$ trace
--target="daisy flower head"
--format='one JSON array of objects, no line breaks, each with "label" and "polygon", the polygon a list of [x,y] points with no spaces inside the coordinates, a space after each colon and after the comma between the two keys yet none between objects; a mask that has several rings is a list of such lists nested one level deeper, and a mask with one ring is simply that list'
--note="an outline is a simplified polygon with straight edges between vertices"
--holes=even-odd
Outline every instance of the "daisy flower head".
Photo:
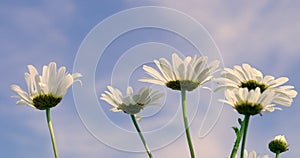
[{"label": "daisy flower head", "polygon": [[182,60],[176,53],[172,53],[172,64],[168,63],[170,62],[164,58],[160,58],[159,60],[154,60],[155,65],[158,67],[159,71],[158,71],[151,67],[144,65],[143,68],[152,78],[144,78],[139,81],[153,83],[155,84],[164,85],[174,90],[179,90],[184,89],[188,91],[191,91],[195,89],[199,86],[211,80],[213,76],[211,75],[216,72],[219,66],[219,62],[220,61],[216,60],[207,65],[208,57],[204,56],[198,58],[196,54],[193,58],[188,56]]},{"label": "daisy flower head", "polygon": [[56,106],[60,102],[70,86],[76,81],[81,81],[77,79],[82,76],[80,73],[76,73],[72,74],[66,72],[66,67],[62,66],[57,70],[56,62],[51,62],[43,67],[42,75],[39,74],[36,68],[32,65],[28,65],[29,72],[26,72],[24,75],[28,89],[28,93],[22,89],[17,85],[11,85],[11,89],[18,95],[12,97],[21,99],[15,104],[24,104],[29,106],[40,110],[44,110],[47,108],[51,108]]},{"label": "daisy flower head", "polygon": [[[269,158],[268,155],[265,155],[261,157],[260,155],[256,154],[256,152],[254,151],[249,152],[246,150],[244,150],[244,158]],[[238,158],[236,154],[235,158]]]},{"label": "daisy flower head", "polygon": [[259,87],[258,87],[254,90],[250,90],[250,91],[246,88],[241,88],[230,90],[226,90],[225,95],[226,100],[219,100],[222,102],[230,105],[239,113],[245,115],[252,115],[261,114],[262,111],[271,112],[272,112],[277,109],[280,110],[280,108],[274,107],[276,105],[272,104],[271,104],[273,99],[277,96],[274,92],[270,91],[264,91],[262,94]]},{"label": "daisy flower head", "polygon": [[274,103],[285,106],[290,106],[297,94],[297,91],[295,91],[293,86],[283,86],[289,79],[286,77],[282,77],[275,79],[275,77],[268,75],[264,76],[261,71],[257,70],[257,69],[252,67],[248,64],[242,64],[242,66],[237,66],[237,65],[232,69],[228,68],[224,68],[224,71],[221,72],[221,78],[217,78],[213,80],[220,84],[220,86],[215,90],[224,89],[248,88],[250,90],[254,90],[258,87],[260,88],[261,92],[263,92],[267,90],[271,90],[275,92],[277,94],[275,99],[274,97],[273,101]]},{"label": "daisy flower head", "polygon": [[139,92],[135,94],[133,94],[133,89],[130,87],[127,88],[127,95],[125,96],[124,97],[120,90],[117,89],[110,86],[107,86],[107,87],[109,91],[106,91],[102,94],[101,95],[100,99],[105,101],[113,106],[114,107],[110,109],[114,112],[118,112],[122,111],[125,113],[133,115],[138,113],[147,106],[154,105],[158,105],[157,101],[162,97],[164,96],[164,94],[159,92],[159,91],[152,90],[151,88],[145,87],[139,90]]},{"label": "daisy flower head", "polygon": [[280,153],[284,152],[288,150],[289,145],[286,140],[284,135],[279,135],[275,137],[269,144],[269,149],[274,153]]}]

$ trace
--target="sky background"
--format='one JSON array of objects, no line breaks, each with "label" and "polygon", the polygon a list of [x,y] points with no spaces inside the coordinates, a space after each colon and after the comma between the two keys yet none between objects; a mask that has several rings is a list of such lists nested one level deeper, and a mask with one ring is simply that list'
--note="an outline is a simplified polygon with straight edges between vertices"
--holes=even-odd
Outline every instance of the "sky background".
[{"label": "sky background", "polygon": [[[131,8],[143,6],[161,6],[175,9],[192,17],[204,26],[216,43],[226,67],[248,63],[265,73],[276,77],[285,76],[289,78],[288,85],[295,85],[297,92],[300,86],[299,81],[300,53],[300,2],[287,0],[241,2],[243,1],[222,1],[218,0],[206,1],[179,1],[171,0],[155,1],[120,0],[111,1],[107,0],[99,1],[36,1],[30,0],[25,2],[17,1],[0,1],[0,45],[1,59],[0,57],[2,79],[0,83],[0,127],[0,149],[2,157],[14,158],[25,157],[31,158],[48,157],[53,157],[51,141],[46,122],[45,112],[33,109],[27,106],[15,106],[16,99],[12,98],[13,93],[8,86],[16,83],[26,90],[24,75],[27,71],[27,65],[32,64],[40,71],[43,66],[54,60],[59,66],[66,65],[68,72],[72,71],[77,52],[82,42],[88,34],[98,23],[116,13]],[[91,132],[91,127],[86,125],[82,120],[75,105],[71,88],[58,106],[52,109],[52,120],[56,136],[57,145],[60,157],[65,158],[123,157],[138,158],[148,157],[144,152],[127,152],[113,148],[97,139],[99,134]],[[282,154],[281,158],[297,158],[300,154],[300,128],[299,124],[300,118],[299,97],[295,97],[292,107],[261,116],[254,116],[250,121],[247,143],[247,150],[255,150],[259,153],[274,156],[267,148],[267,143],[277,135],[284,134],[290,145],[290,150],[286,153]],[[193,104],[193,95],[201,94],[199,104],[195,113],[190,109],[195,116],[191,119],[191,132],[197,157],[216,158],[229,156],[235,137],[232,127],[237,125],[237,117],[243,117],[235,113],[230,106],[219,104],[211,106],[219,106],[215,109],[222,111],[215,126],[206,136],[199,138],[198,135],[209,101],[202,98],[209,98],[209,92],[199,89],[196,93],[188,94],[189,103]],[[122,35],[112,43],[102,55],[95,72],[95,91],[98,97],[111,82],[112,72],[117,61],[124,58],[123,53],[132,47],[148,42],[156,42],[169,45],[183,52],[187,51],[186,55],[192,55],[198,53],[181,37],[159,29],[146,28],[129,32]],[[177,120],[173,117],[179,110],[179,93],[161,87],[167,94],[168,99],[164,100],[164,105],[157,109],[152,108],[144,113],[147,117],[140,122],[141,127],[146,133],[160,128],[170,120]],[[154,157],[188,157],[188,150],[184,135],[179,135],[176,139],[163,147],[153,151]],[[108,119],[122,130],[135,132],[128,115],[121,113],[113,113],[108,110],[111,106],[99,100],[99,111],[105,113]],[[122,83],[132,85],[135,91],[143,85],[135,83],[137,79],[146,75],[138,66],[129,78],[124,80],[121,73],[116,76],[120,78],[118,84]],[[170,135],[174,132],[182,131],[180,117],[177,124],[164,135]],[[108,139],[120,138],[103,126],[104,137]],[[163,140],[164,136],[149,140],[149,146]],[[129,144],[136,141],[140,142],[136,134],[136,139],[131,142],[119,140],[119,144]],[[170,52],[161,52],[162,57],[170,58]],[[116,26],[126,24],[125,20],[119,22]],[[184,25],[175,19],[178,25]],[[97,127],[101,125],[94,121]]]}]

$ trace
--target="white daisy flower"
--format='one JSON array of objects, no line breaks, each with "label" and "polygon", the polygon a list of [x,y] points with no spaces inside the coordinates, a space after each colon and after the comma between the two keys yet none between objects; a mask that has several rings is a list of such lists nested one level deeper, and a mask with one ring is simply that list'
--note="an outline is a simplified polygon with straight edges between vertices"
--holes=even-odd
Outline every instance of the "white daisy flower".
[{"label": "white daisy flower", "polygon": [[81,81],[76,79],[82,76],[80,73],[76,73],[72,74],[67,73],[65,67],[60,67],[57,71],[55,62],[50,62],[48,66],[43,66],[43,71],[41,77],[36,69],[33,65],[28,65],[29,73],[25,73],[24,75],[28,89],[28,93],[22,89],[17,85],[11,85],[11,89],[18,95],[12,97],[21,99],[15,104],[24,104],[37,109],[42,110],[56,106],[62,99],[62,98],[66,93],[69,87],[76,81]]},{"label": "white daisy flower", "polygon": [[143,68],[149,75],[154,78],[146,78],[140,79],[140,81],[163,85],[165,85],[170,88],[174,90],[181,90],[182,87],[186,90],[191,91],[195,89],[199,86],[209,81],[213,78],[212,74],[216,72],[219,66],[219,62],[220,61],[216,60],[207,65],[208,58],[206,56],[198,58],[195,54],[194,58],[189,56],[182,60],[176,53],[172,53],[172,66],[165,58],[161,58],[158,60],[154,60],[154,62],[158,68],[160,72],[151,67],[144,65]]},{"label": "white daisy flower", "polygon": [[114,107],[110,109],[114,112],[118,112],[122,111],[128,114],[135,115],[133,114],[138,114],[144,107],[152,105],[157,105],[157,101],[164,95],[163,93],[159,93],[159,91],[155,91],[150,88],[147,87],[141,88],[137,94],[133,94],[133,89],[130,87],[127,88],[127,96],[124,97],[120,91],[120,90],[114,88],[110,86],[107,86],[107,87],[109,91],[105,91],[105,93],[101,94],[101,95],[100,99],[105,101],[113,106]]},{"label": "white daisy flower", "polygon": [[252,115],[261,114],[262,111],[271,112],[272,112],[277,109],[277,111],[281,109],[274,106],[276,105],[272,104],[271,104],[273,100],[276,95],[274,92],[270,91],[265,91],[261,94],[260,89],[258,86],[255,90],[250,90],[250,91],[246,88],[241,88],[230,90],[226,90],[225,95],[226,100],[224,100],[220,99],[220,101],[228,104],[232,106],[238,113],[246,115]]},{"label": "white daisy flower", "polygon": [[[265,155],[261,157],[260,155],[256,154],[256,152],[255,151],[247,152],[247,150],[244,150],[244,158],[269,158],[268,155]],[[235,158],[238,158],[236,154]]]},{"label": "white daisy flower", "polygon": [[288,150],[289,145],[287,141],[286,140],[284,135],[279,135],[275,137],[269,144],[269,149],[274,153],[279,153],[277,154],[284,152]]},{"label": "white daisy flower", "polygon": [[285,106],[290,106],[297,94],[297,91],[293,90],[295,88],[292,86],[281,86],[284,84],[289,80],[287,77],[281,77],[277,79],[276,79],[272,76],[267,75],[263,76],[262,72],[252,67],[248,64],[242,64],[242,66],[234,66],[234,69],[226,68],[221,73],[222,78],[217,78],[213,80],[220,84],[220,86],[215,90],[224,89],[222,88],[229,89],[243,88],[247,88],[250,90],[255,90],[258,86],[263,93],[266,90],[270,90],[274,91],[277,95],[273,100],[274,103]]}]

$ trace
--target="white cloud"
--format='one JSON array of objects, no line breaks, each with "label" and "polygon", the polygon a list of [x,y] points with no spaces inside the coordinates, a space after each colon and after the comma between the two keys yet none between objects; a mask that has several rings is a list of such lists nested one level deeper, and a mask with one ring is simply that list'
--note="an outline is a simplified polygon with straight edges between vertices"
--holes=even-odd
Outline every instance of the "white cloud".
[{"label": "white cloud", "polygon": [[[5,24],[1,26],[1,37],[0,41],[2,45],[1,49],[2,55],[6,60],[2,60],[2,64],[4,64],[8,67],[13,67],[20,72],[24,71],[24,67],[29,64],[42,65],[54,60],[60,63],[66,63],[68,58],[65,58],[71,54],[66,50],[70,49],[70,40],[65,30],[69,25],[74,16],[75,8],[72,1],[67,1],[61,2],[59,1],[53,2],[44,1],[46,2],[38,3],[35,5],[2,5],[0,8],[1,20]],[[22,65],[23,66],[15,67],[15,63]],[[9,74],[12,71],[2,70]]]},{"label": "white cloud", "polygon": [[268,61],[275,53],[279,54],[280,62],[279,63],[281,67],[286,67],[286,64],[281,64],[300,56],[297,52],[300,50],[299,39],[300,32],[298,30],[300,23],[298,17],[297,10],[299,9],[298,5],[287,1],[270,2],[266,1],[246,2],[228,2],[215,0],[213,1],[188,1],[190,2],[180,1],[165,0],[163,1],[156,1],[158,5],[161,5],[177,9],[186,13],[195,18],[208,29],[212,36],[215,40],[225,60],[225,64],[230,65],[242,61],[246,61],[255,62],[261,64]]}]

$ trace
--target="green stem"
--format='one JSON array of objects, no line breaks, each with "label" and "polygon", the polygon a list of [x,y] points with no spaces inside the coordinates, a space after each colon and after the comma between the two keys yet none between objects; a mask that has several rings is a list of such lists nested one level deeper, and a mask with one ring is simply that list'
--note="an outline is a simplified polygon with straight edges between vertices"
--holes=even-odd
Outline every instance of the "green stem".
[{"label": "green stem", "polygon": [[55,158],[58,158],[58,154],[56,146],[55,138],[53,129],[52,124],[50,117],[50,108],[46,108],[46,112],[48,127],[50,132],[52,143],[53,148],[54,152]]},{"label": "green stem", "polygon": [[274,158],[279,158],[280,152],[276,152],[276,157]]},{"label": "green stem", "polygon": [[234,146],[231,153],[230,158],[235,158],[237,152],[240,144],[242,134],[241,136],[241,132],[242,132],[244,127],[244,123],[239,124],[241,125],[240,129],[237,131],[235,131],[236,133],[237,138],[236,139]]},{"label": "green stem", "polygon": [[249,121],[250,119],[250,115],[245,115],[245,118],[244,118],[242,131],[243,135],[242,143],[241,152],[241,156],[240,154],[241,158],[244,158],[244,153],[246,141],[247,132],[248,128]]},{"label": "green stem", "polygon": [[141,139],[145,149],[146,149],[147,155],[148,153],[149,158],[153,158],[153,157],[150,150],[147,145],[146,142],[145,138],[144,138],[140,129],[136,120],[135,116],[134,115],[130,115],[135,127],[138,132],[139,135]]},{"label": "green stem", "polygon": [[186,102],[186,90],[183,88],[181,88],[182,104],[182,108],[183,114],[184,124],[185,128],[186,136],[187,139],[190,152],[191,158],[195,158],[194,150],[193,147],[190,134],[189,129],[188,119],[187,117]]}]

